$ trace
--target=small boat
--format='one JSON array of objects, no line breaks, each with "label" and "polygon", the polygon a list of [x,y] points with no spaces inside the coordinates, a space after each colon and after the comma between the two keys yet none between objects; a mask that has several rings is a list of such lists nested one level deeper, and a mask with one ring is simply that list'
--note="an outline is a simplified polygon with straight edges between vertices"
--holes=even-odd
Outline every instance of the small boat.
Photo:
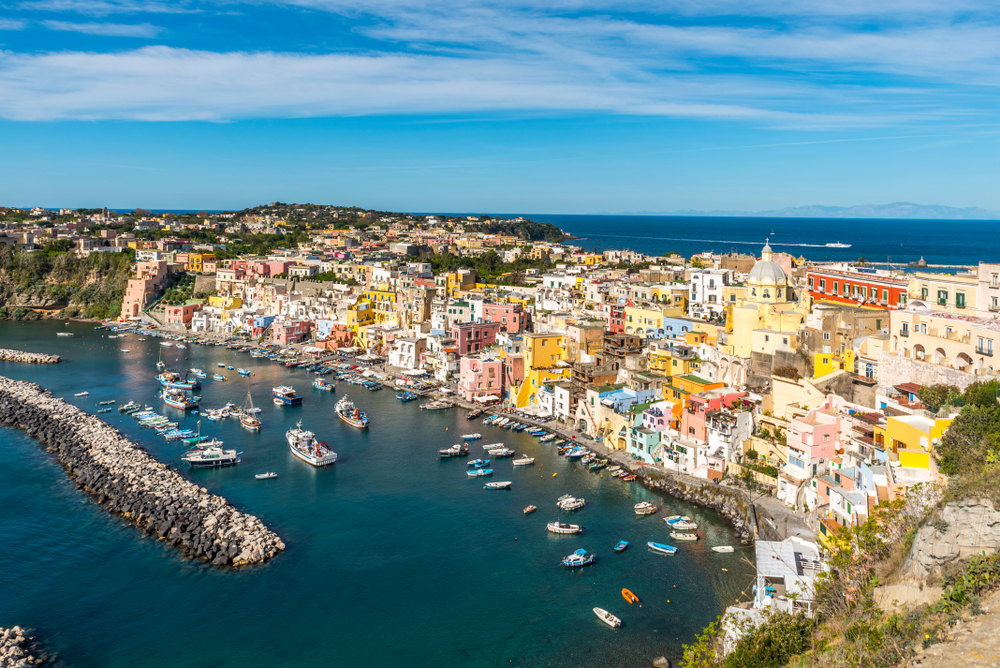
[{"label": "small boat", "polygon": [[698,526],[695,522],[691,521],[689,517],[685,516],[675,516],[665,517],[663,521],[669,525],[671,529],[680,530],[697,530]]},{"label": "small boat", "polygon": [[336,388],[335,384],[327,381],[321,378],[317,378],[317,379],[313,381],[312,386],[316,389],[328,392],[334,392]]},{"label": "small boat", "polygon": [[466,420],[470,420],[474,419],[483,413],[481,409],[474,409],[466,414]]},{"label": "small boat", "polygon": [[88,396],[89,394],[89,392],[85,391],[83,392],[82,392],[74,394],[75,397],[79,397]]},{"label": "small boat", "polygon": [[240,368],[236,371],[242,376],[250,376],[251,374],[250,370],[241,368]]},{"label": "small boat", "polygon": [[405,392],[397,393],[396,398],[405,403],[411,401],[418,399],[421,396],[416,393],[411,391],[407,391]]},{"label": "small boat", "polygon": [[228,370],[234,370],[234,367],[231,365],[227,365],[226,368]]},{"label": "small boat", "polygon": [[504,448],[504,443],[493,443],[491,444],[486,444],[482,446],[484,451],[497,450]]},{"label": "small boat", "polygon": [[178,343],[175,347],[179,349],[186,349],[186,346],[182,344]]},{"label": "small boat", "polygon": [[658,508],[655,504],[645,501],[635,504],[634,509],[635,513],[641,516],[646,515],[653,514],[657,512]]},{"label": "small boat", "polygon": [[203,450],[196,450],[186,453],[181,459],[188,462],[192,468],[211,468],[228,466],[237,464],[241,461],[236,450],[224,450],[219,447],[210,447]]},{"label": "small boat", "polygon": [[57,332],[56,336],[69,337],[75,336],[74,335],[74,333],[68,332]]},{"label": "small boat", "polygon": [[523,457],[521,458],[515,459],[511,462],[513,466],[523,466],[532,465],[536,459],[527,457]]},{"label": "small boat", "polygon": [[256,479],[261,480],[270,479],[278,477],[277,472],[265,472],[267,473],[257,474],[255,476]]},{"label": "small boat", "polygon": [[262,423],[255,415],[258,411],[253,405],[249,387],[248,392],[246,397],[244,403],[239,410],[239,417],[241,425],[245,428],[252,431],[259,431],[261,427]]},{"label": "small boat", "polygon": [[557,502],[557,506],[563,510],[576,510],[584,507],[586,499],[569,496],[561,499]]},{"label": "small boat", "polygon": [[535,512],[537,509],[537,507],[533,505],[529,505],[524,509],[523,513],[526,515]]},{"label": "small boat", "polygon": [[479,433],[472,433],[468,434],[463,434],[462,436],[463,440],[471,441],[472,440],[477,440],[482,439],[482,435]]},{"label": "small boat", "polygon": [[117,400],[108,400],[104,401],[98,402],[98,405],[102,406],[106,406],[115,404]]},{"label": "small boat", "polygon": [[596,616],[602,621],[613,628],[619,628],[622,623],[620,619],[604,609],[598,607],[594,607],[593,610]]},{"label": "small boat", "polygon": [[677,548],[665,544],[654,542],[648,542],[647,546],[655,551],[665,554],[672,555],[677,552]]},{"label": "small boat", "polygon": [[467,471],[467,475],[471,477],[482,477],[492,475],[494,469],[484,468],[479,468]]},{"label": "small boat", "polygon": [[473,467],[481,468],[490,465],[490,459],[475,459],[475,460],[468,462],[468,466]]},{"label": "small boat", "polygon": [[439,454],[443,457],[466,456],[470,453],[468,449],[464,444],[456,444],[448,448],[439,450]]},{"label": "small boat", "polygon": [[120,352],[127,353],[131,351],[128,349],[120,349]]},{"label": "small boat", "polygon": [[516,454],[514,450],[508,449],[506,448],[490,449],[488,453],[498,458],[512,457]]},{"label": "small boat", "polygon": [[608,459],[601,459],[599,460],[595,460],[590,462],[589,467],[590,470],[598,470],[603,468],[607,465]]},{"label": "small boat", "polygon": [[163,390],[162,398],[167,405],[182,410],[198,408],[198,403],[188,397],[183,390],[168,387]]},{"label": "small boat", "polygon": [[625,550],[628,546],[628,541],[621,540],[617,543],[614,548],[614,552],[621,552]]},{"label": "small boat", "polygon": [[846,244],[839,242],[825,244],[826,247],[831,248],[850,248],[852,244]]},{"label": "small boat", "polygon": [[100,409],[95,412],[98,414],[109,413],[114,409],[110,407],[109,407],[107,408]]},{"label": "small boat", "polygon": [[490,482],[485,484],[486,489],[509,489],[512,483],[509,481],[503,481],[499,482]]},{"label": "small boat", "polygon": [[294,388],[290,386],[278,386],[271,389],[275,405],[298,405],[302,403],[302,397],[296,395]]},{"label": "small boat", "polygon": [[173,343],[169,341],[162,341],[161,340],[160,345],[164,347],[169,347],[173,346]]},{"label": "small boat", "polygon": [[338,456],[325,442],[318,442],[313,432],[302,429],[301,419],[295,428],[286,432],[286,439],[293,455],[302,460],[314,466],[319,467],[335,463]]},{"label": "small boat", "polygon": [[563,558],[562,563],[565,566],[569,568],[577,568],[593,564],[595,559],[595,555],[586,552],[586,550],[581,548],[566,557]]},{"label": "small boat", "polygon": [[617,466],[612,466],[614,467],[609,467],[607,470],[608,473],[613,474],[613,475],[618,473],[622,470],[621,467]]},{"label": "small boat", "polygon": [[558,522],[553,522],[546,525],[549,532],[560,534],[573,534],[582,533],[583,527],[579,525],[562,523]]},{"label": "small boat", "polygon": [[225,369],[226,367],[226,365],[222,363],[218,363],[217,366],[219,368]]},{"label": "small boat", "polygon": [[624,481],[629,482],[633,481],[638,477],[634,474],[628,474],[630,475],[623,476],[620,478]]},{"label": "small boat", "polygon": [[674,539],[678,541],[686,541],[691,542],[696,541],[700,538],[697,533],[670,532],[670,536]]},{"label": "small boat", "polygon": [[725,554],[734,552],[734,547],[726,545],[724,546],[720,546],[712,547],[711,550],[715,552]]},{"label": "small boat", "polygon": [[624,587],[621,592],[626,601],[627,601],[631,604],[638,602],[639,598],[630,590]]}]

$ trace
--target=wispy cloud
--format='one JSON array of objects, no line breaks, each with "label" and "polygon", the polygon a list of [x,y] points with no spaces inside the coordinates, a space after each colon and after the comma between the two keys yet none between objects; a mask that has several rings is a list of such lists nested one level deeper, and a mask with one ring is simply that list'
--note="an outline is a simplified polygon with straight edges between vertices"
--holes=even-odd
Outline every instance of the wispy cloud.
[{"label": "wispy cloud", "polygon": [[21,30],[25,28],[25,24],[23,21],[11,19],[0,19],[0,30]]},{"label": "wispy cloud", "polygon": [[142,13],[165,14],[178,14],[197,13],[203,10],[191,6],[184,0],[167,1],[155,0],[31,0],[18,4],[19,9],[40,12],[65,13],[73,13],[91,16],[106,16],[116,14],[131,14]]},{"label": "wispy cloud", "polygon": [[163,29],[157,26],[148,23],[136,24],[123,24],[96,22],[78,23],[51,20],[42,22],[44,26],[51,30],[83,33],[92,35],[149,38],[155,37],[161,33]]}]

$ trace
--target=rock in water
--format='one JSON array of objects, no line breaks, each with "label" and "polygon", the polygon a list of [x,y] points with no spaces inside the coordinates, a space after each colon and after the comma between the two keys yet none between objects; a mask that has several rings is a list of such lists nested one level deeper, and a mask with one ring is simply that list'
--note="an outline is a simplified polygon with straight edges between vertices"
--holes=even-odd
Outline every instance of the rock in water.
[{"label": "rock in water", "polygon": [[670,668],[671,664],[667,658],[661,656],[653,660],[653,664],[654,668]]}]

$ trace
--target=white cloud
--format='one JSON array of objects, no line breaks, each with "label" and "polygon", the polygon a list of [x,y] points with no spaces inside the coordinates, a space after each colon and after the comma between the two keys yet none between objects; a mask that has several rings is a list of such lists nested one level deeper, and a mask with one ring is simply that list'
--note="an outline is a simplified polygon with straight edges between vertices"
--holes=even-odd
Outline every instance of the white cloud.
[{"label": "white cloud", "polygon": [[43,25],[50,30],[75,32],[93,35],[150,38],[155,37],[162,32],[162,28],[147,23],[137,24],[124,24],[93,22],[83,23],[75,23],[60,21],[44,21]]},{"label": "white cloud", "polygon": [[18,5],[20,9],[25,10],[59,13],[64,12],[95,16],[105,16],[115,14],[155,13],[156,14],[181,14],[202,12],[201,8],[190,8],[184,0],[167,1],[159,0],[29,0]]},{"label": "white cloud", "polygon": [[25,24],[23,21],[11,19],[0,19],[0,30],[21,30],[25,28]]}]

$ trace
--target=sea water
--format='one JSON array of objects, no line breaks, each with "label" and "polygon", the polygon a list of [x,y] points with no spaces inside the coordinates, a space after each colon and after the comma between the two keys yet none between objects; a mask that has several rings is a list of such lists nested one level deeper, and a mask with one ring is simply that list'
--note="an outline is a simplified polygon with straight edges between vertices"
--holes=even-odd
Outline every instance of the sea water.
[{"label": "sea water", "polygon": [[[285,552],[263,566],[233,572],[192,562],[109,514],[74,487],[50,455],[21,431],[0,427],[0,626],[19,624],[31,629],[65,666],[115,668],[378,666],[428,667],[646,666],[660,654],[677,661],[685,644],[739,597],[746,599],[752,582],[752,547],[725,556],[711,552],[710,546],[735,543],[731,528],[717,514],[584,469],[530,436],[467,421],[463,410],[421,411],[417,401],[401,404],[390,387],[376,393],[338,381],[335,394],[312,389],[313,374],[219,347],[191,345],[185,351],[133,334],[114,340],[86,323],[0,323],[0,346],[63,355],[61,365],[0,364],[0,375],[33,381],[93,414],[102,400],[138,401],[195,429],[198,417],[166,407],[158,396],[155,363],[161,354],[169,369],[200,368],[209,374],[200,392],[204,409],[242,402],[249,387],[264,426],[258,435],[241,429],[237,420],[201,423],[202,431],[241,451],[242,463],[226,469],[190,471],[180,459],[186,446],[166,441],[116,411],[100,416],[185,476],[266,522],[287,544]],[[436,452],[476,430],[485,438],[470,444],[470,459],[483,456],[480,443],[500,442],[537,460],[533,466],[513,467],[509,458],[493,461],[493,478],[469,479],[466,458],[439,459]],[[671,542],[666,525],[656,516],[636,517],[632,505],[645,499],[661,505],[660,514],[687,514],[698,522],[703,539],[667,557],[647,550],[646,541]],[[299,420],[340,454],[336,465],[318,470],[292,457],[283,434]],[[334,403],[346,393],[373,419],[369,430],[353,429],[334,416]],[[305,400],[300,407],[274,407],[269,390],[290,383]],[[597,554],[596,565],[570,571],[559,560],[581,547]],[[586,526],[581,536],[555,536],[544,525],[557,519]],[[587,498],[585,510],[564,514],[554,505],[563,493]],[[607,628],[591,611],[597,605],[623,618],[622,629]],[[249,379],[216,367],[219,362],[254,371]],[[487,480],[514,482],[509,492],[483,489]],[[640,596],[641,604],[629,605],[620,594],[625,586]],[[257,481],[253,474],[275,470],[278,479]],[[612,552],[619,539],[631,542],[624,554]],[[211,380],[217,370],[229,376],[227,383]],[[539,509],[529,516],[521,511],[531,503]]]}]

